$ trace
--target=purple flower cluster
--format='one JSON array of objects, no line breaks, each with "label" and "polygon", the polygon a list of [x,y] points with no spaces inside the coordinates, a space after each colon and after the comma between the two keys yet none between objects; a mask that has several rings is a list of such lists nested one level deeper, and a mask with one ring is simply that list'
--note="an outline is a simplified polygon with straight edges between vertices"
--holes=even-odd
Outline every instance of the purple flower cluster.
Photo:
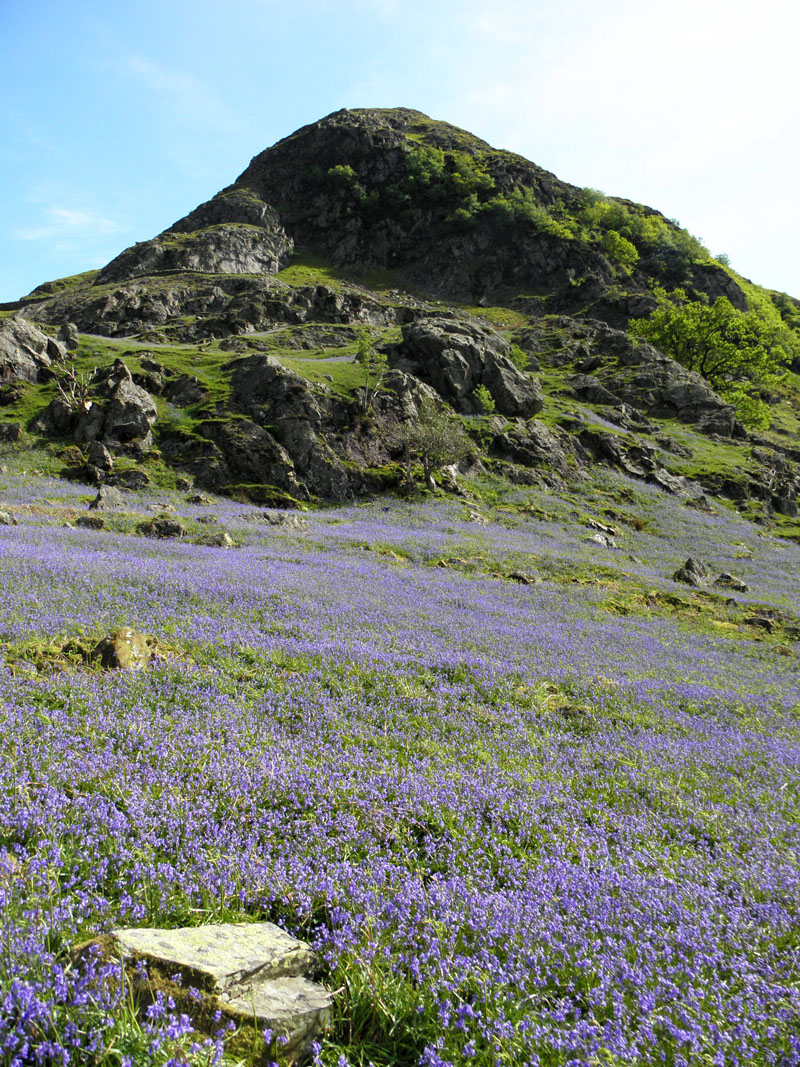
[{"label": "purple flower cluster", "polygon": [[[0,530],[0,639],[11,643],[125,622],[184,649],[185,657],[142,672],[32,672],[0,666],[0,916],[0,1050],[9,1064],[90,1061],[119,1038],[119,984],[68,964],[67,946],[115,925],[167,925],[268,917],[313,942],[340,997],[337,1030],[313,1051],[318,1063],[613,1065],[800,1065],[800,868],[797,857],[800,677],[796,647],[691,629],[677,617],[606,613],[604,585],[570,579],[577,571],[674,590],[669,577],[694,536],[720,571],[744,552],[754,599],[797,608],[800,549],[767,539],[736,516],[687,513],[679,536],[671,503],[649,489],[635,503],[648,520],[645,531],[625,530],[617,554],[585,543],[585,530],[557,499],[538,494],[539,520],[510,512],[488,526],[469,521],[460,505],[369,505],[312,515],[306,531],[263,526],[246,507],[215,502],[214,510],[245,547],[228,551],[27,522]],[[150,1059],[163,1063],[173,1042],[190,1041],[186,1023],[163,1002],[143,1022]],[[495,576],[516,567],[540,573],[542,583],[522,586]],[[444,556],[464,565],[430,566]]]}]

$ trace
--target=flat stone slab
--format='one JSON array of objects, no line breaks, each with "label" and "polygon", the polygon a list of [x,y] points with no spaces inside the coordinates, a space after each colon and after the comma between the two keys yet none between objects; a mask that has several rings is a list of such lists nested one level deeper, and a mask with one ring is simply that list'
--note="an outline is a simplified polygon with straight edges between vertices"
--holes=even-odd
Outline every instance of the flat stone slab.
[{"label": "flat stone slab", "polygon": [[314,954],[307,944],[296,939],[275,925],[269,922],[253,924],[235,923],[165,930],[146,928],[129,928],[114,930],[113,937],[124,952],[162,964],[182,971],[185,981],[194,979],[197,987],[216,993],[230,992],[236,986],[274,978],[304,975],[314,968]]},{"label": "flat stone slab", "polygon": [[303,977],[286,977],[259,982],[237,996],[222,995],[218,1000],[232,1018],[238,1016],[240,1022],[256,1023],[260,1030],[267,1029],[288,1036],[290,1047],[296,1047],[310,1042],[316,1034],[327,1027],[331,1020],[332,994],[320,985]]},{"label": "flat stone slab", "polygon": [[[74,950],[79,954],[96,945],[105,957],[120,958],[139,995],[152,998],[153,987],[171,993],[177,1009],[190,1015],[200,1031],[218,1010],[252,1035],[250,1039],[263,1042],[262,1031],[271,1030],[285,1052],[302,1055],[316,1036],[331,1024],[333,994],[305,976],[315,968],[315,956],[310,947],[269,922],[261,923],[233,923],[174,929],[122,928]],[[140,960],[148,964],[148,978],[137,977],[136,965]],[[192,989],[204,994],[198,1000]]]}]

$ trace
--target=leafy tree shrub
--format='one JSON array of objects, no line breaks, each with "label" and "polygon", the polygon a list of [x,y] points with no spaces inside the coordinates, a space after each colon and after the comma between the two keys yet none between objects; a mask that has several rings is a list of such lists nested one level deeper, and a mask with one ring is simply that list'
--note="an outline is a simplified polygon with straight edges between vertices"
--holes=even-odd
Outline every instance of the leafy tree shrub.
[{"label": "leafy tree shrub", "polygon": [[554,217],[545,205],[539,203],[531,189],[515,187],[507,194],[500,194],[486,203],[484,210],[491,212],[501,227],[509,227],[523,225],[539,233],[545,233],[565,239],[572,239],[574,235],[572,230],[566,222]]},{"label": "leafy tree shrub", "polygon": [[467,202],[473,201],[477,206],[480,197],[488,195],[494,188],[494,182],[479,159],[462,152],[445,152],[441,149],[419,146],[409,151],[406,164],[407,172],[404,188],[428,201],[445,201],[458,203],[460,210],[465,210]]},{"label": "leafy tree shrub", "polygon": [[508,356],[512,363],[521,371],[527,371],[530,361],[529,355],[517,344],[512,344]]},{"label": "leafy tree shrub", "polygon": [[686,367],[703,375],[721,396],[736,407],[738,417],[746,425],[763,428],[769,424],[769,407],[757,394],[773,387],[781,381],[792,355],[791,340],[778,323],[765,321],[756,311],[740,312],[723,296],[717,298],[712,305],[699,301],[689,300],[683,290],[677,288],[671,296],[661,287],[656,291],[657,305],[650,318],[632,323],[630,332],[650,342]]},{"label": "leafy tree shrub", "polygon": [[354,189],[358,183],[358,178],[354,169],[348,165],[338,165],[328,169],[327,174],[328,181],[333,185],[341,188],[350,189]]},{"label": "leafy tree shrub", "polygon": [[621,233],[630,225],[630,214],[625,205],[606,197],[600,191],[592,189],[584,189],[581,194],[578,211],[578,216],[585,230],[605,232],[610,229],[614,229]]},{"label": "leafy tree shrub", "polygon": [[346,209],[349,214],[360,211],[362,203],[367,194],[354,169],[348,165],[338,165],[328,169],[326,176],[327,183],[344,194],[347,200]]},{"label": "leafy tree shrub", "polygon": [[487,387],[480,383],[473,391],[473,396],[480,406],[482,414],[492,414],[495,409],[495,401]]},{"label": "leafy tree shrub", "polygon": [[431,490],[436,489],[432,474],[443,467],[457,462],[468,454],[471,446],[462,427],[448,411],[431,398],[427,398],[421,403],[418,420],[414,423],[409,423],[404,429],[403,437],[406,450],[410,482],[410,464],[412,459],[417,459],[422,463],[425,486]]},{"label": "leafy tree shrub", "polygon": [[[676,220],[667,220],[657,213],[608,198],[597,190],[583,189],[576,211],[576,217],[582,239],[600,241],[607,253],[615,249],[607,247],[608,235],[614,232],[634,246],[639,255],[647,254],[650,268],[673,280],[689,278],[694,262],[707,262],[710,258],[707,250],[698,239],[679,226]],[[633,266],[629,259],[626,266]],[[625,261],[617,260],[623,266]]]},{"label": "leafy tree shrub", "polygon": [[364,389],[363,412],[367,413],[372,407],[388,368],[388,360],[386,354],[375,349],[370,333],[367,328],[362,328],[358,334],[356,360],[364,369]]},{"label": "leafy tree shrub", "polygon": [[607,231],[602,242],[603,249],[607,256],[622,269],[624,273],[630,274],[639,259],[639,253],[633,243],[614,229]]},{"label": "leafy tree shrub", "polygon": [[454,209],[445,219],[447,223],[457,228],[467,228],[472,224],[481,210],[481,206],[477,194],[473,193],[460,202],[459,206]]}]

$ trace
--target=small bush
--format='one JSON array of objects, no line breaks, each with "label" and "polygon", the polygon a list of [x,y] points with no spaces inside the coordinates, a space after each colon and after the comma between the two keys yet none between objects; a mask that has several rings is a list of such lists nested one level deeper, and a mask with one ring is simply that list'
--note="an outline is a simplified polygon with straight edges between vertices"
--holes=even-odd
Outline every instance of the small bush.
[{"label": "small bush", "polygon": [[508,355],[510,360],[518,369],[524,372],[528,370],[530,359],[529,354],[522,349],[518,344],[512,344]]},{"label": "small bush", "polygon": [[480,409],[483,414],[492,414],[495,409],[495,401],[487,387],[481,383],[473,391],[473,397],[479,405]]}]

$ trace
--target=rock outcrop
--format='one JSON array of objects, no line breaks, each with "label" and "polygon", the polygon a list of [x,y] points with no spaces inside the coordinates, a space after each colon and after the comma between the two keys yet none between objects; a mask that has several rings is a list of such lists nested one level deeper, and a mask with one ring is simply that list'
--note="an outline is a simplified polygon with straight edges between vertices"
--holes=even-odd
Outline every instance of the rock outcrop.
[{"label": "rock outcrop", "polygon": [[529,418],[542,409],[543,398],[540,388],[533,378],[516,367],[509,357],[510,344],[489,327],[462,318],[430,317],[402,326],[402,343],[390,353],[390,363],[398,370],[412,374],[433,387],[439,395],[458,410],[466,413],[481,412],[481,404],[473,395],[475,388],[482,385],[489,391],[500,414]]},{"label": "rock outcrop", "polygon": [[633,340],[625,333],[597,323],[587,334],[588,345],[577,351],[587,353],[578,364],[579,372],[570,378],[569,383],[577,398],[590,403],[613,406],[625,404],[655,418],[676,418],[683,422],[696,424],[704,432],[741,437],[743,430],[736,420],[734,408],[719,397],[706,380],[649,344]]},{"label": "rock outcrop", "polygon": [[691,556],[672,575],[674,581],[689,585],[695,588],[703,589],[711,585],[741,593],[748,592],[749,588],[743,580],[727,572],[716,574],[712,572],[706,563]]},{"label": "rock outcrop", "polygon": [[331,1025],[333,994],[307,976],[315,971],[316,960],[310,947],[269,922],[255,923],[235,923],[174,929],[121,928],[94,941],[75,947],[75,957],[98,951],[105,959],[119,961],[145,1006],[152,995],[153,983],[173,1001],[177,1010],[188,1015],[199,1032],[213,1035],[219,1026],[219,1018],[232,1021],[241,1033],[228,1045],[231,1052],[260,1043],[263,1057],[279,1046],[282,1054],[297,1063],[308,1051],[312,1041]]},{"label": "rock outcrop", "polygon": [[[99,371],[90,382],[88,393],[84,399],[69,399],[63,395],[56,396],[35,421],[34,426],[39,432],[62,436],[71,435],[77,444],[88,445],[98,441],[111,448],[135,444],[140,452],[152,447],[152,429],[157,417],[157,407],[149,393],[134,383],[130,370],[120,358],[109,368]],[[103,465],[93,464],[100,469],[110,470],[102,452],[97,452]]]},{"label": "rock outcrop", "polygon": [[[298,480],[303,482],[310,491],[332,499],[345,499],[350,493],[349,478],[341,460],[334,452],[321,432],[332,416],[331,399],[311,388],[306,380],[284,368],[277,360],[258,355],[234,361],[230,364],[232,389],[231,404],[234,409],[249,414],[256,424],[274,427],[274,434],[283,451],[276,453],[276,457],[290,456]],[[280,476],[288,481],[288,473]]]},{"label": "rock outcrop", "polygon": [[542,423],[533,420],[497,434],[492,440],[491,449],[494,454],[524,466],[551,471],[563,478],[567,478],[570,473],[570,465],[567,453],[557,435]]},{"label": "rock outcrop", "polygon": [[66,345],[50,337],[37,327],[20,316],[0,322],[0,383],[21,382],[34,383],[44,380],[53,363],[67,359]]},{"label": "rock outcrop", "polygon": [[163,273],[196,272],[206,274],[274,274],[287,262],[291,253],[292,243],[279,226],[273,231],[236,223],[207,228],[194,234],[175,234],[168,232],[155,239],[130,247],[100,272],[95,281],[97,285],[130,280],[137,277]]}]

